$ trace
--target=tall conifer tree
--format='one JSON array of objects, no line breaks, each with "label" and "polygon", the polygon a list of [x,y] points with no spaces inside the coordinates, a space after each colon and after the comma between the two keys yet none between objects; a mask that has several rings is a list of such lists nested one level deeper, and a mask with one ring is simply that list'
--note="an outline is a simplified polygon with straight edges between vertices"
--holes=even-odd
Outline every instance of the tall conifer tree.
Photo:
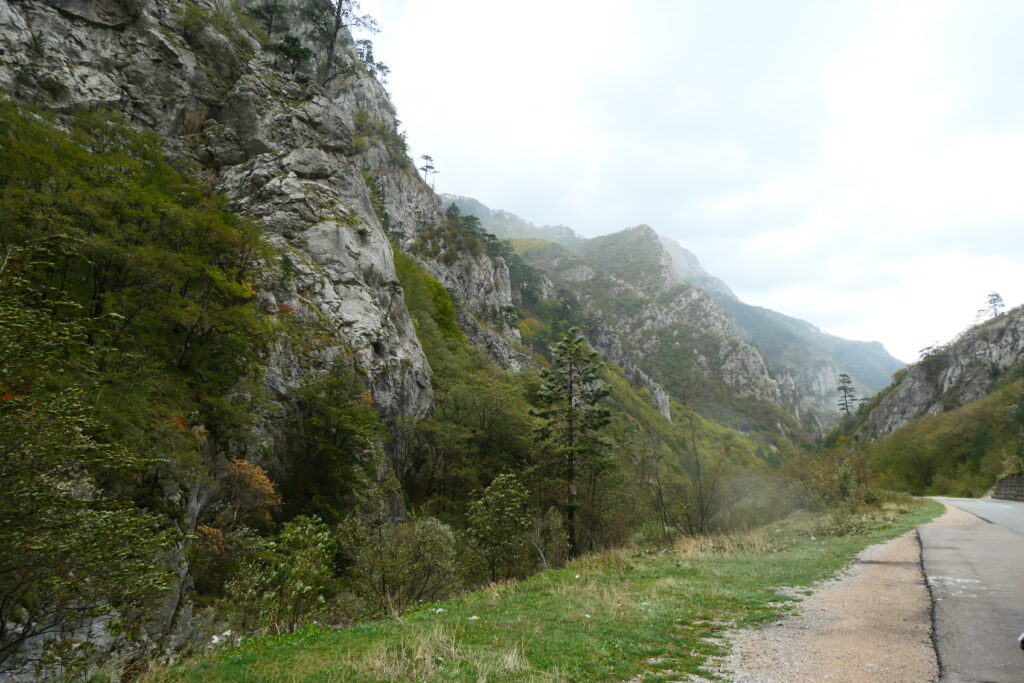
[{"label": "tall conifer tree", "polygon": [[570,551],[574,555],[578,554],[579,548],[577,517],[578,500],[577,481],[580,473],[596,466],[602,455],[603,443],[599,437],[599,430],[610,422],[610,412],[599,405],[599,401],[610,393],[610,388],[602,384],[598,378],[600,363],[596,352],[588,348],[575,326],[566,333],[556,347],[552,365],[540,373],[545,382],[538,394],[543,407],[532,412],[547,422],[537,430],[538,440],[551,443],[556,460],[556,467],[565,484],[565,510]]}]

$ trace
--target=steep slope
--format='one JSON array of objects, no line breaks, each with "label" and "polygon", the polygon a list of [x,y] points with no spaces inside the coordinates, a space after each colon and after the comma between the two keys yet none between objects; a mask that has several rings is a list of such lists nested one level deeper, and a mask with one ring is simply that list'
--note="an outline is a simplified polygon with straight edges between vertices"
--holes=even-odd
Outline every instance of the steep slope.
[{"label": "steep slope", "polygon": [[[772,378],[779,386],[781,399],[794,414],[802,417],[806,409],[813,411],[825,425],[834,425],[838,418],[836,410],[836,381],[840,372],[850,374],[859,393],[866,396],[876,393],[888,384],[892,374],[904,365],[887,353],[880,343],[845,340],[823,332],[810,323],[740,301],[726,283],[706,272],[695,255],[670,238],[654,234],[649,227],[639,233],[634,229],[586,240],[563,226],[535,226],[514,214],[489,208],[474,199],[445,194],[441,200],[454,203],[464,211],[479,217],[485,227],[500,236],[540,239],[559,243],[620,278],[651,293],[662,293],[672,286],[683,283],[695,285],[708,294],[716,307],[730,322],[729,332],[756,347]],[[712,325],[719,324],[715,315],[708,318]]]},{"label": "steep slope", "polygon": [[924,416],[937,414],[969,404],[981,398],[999,382],[1011,378],[1024,367],[1024,307],[1019,307],[970,328],[948,344],[930,350],[891,385],[863,421],[860,433],[872,439],[886,436],[901,426]]},{"label": "steep slope", "polygon": [[[137,125],[164,134],[177,157],[200,165],[219,189],[233,199],[237,209],[262,221],[271,243],[288,254],[284,284],[262,291],[266,309],[292,311],[321,325],[338,339],[319,353],[325,361],[350,348],[379,409],[388,421],[425,414],[430,406],[430,370],[420,348],[397,283],[389,238],[417,254],[424,266],[458,296],[471,337],[510,367],[523,361],[510,347],[518,332],[506,325],[495,333],[476,323],[512,305],[507,268],[500,258],[456,254],[454,262],[442,263],[415,248],[426,232],[446,222],[440,202],[411,166],[388,93],[354,55],[352,38],[345,32],[338,47],[341,76],[321,85],[303,73],[290,73],[282,58],[258,41],[237,9],[211,0],[181,3],[161,0],[16,2],[0,1],[0,82],[13,98],[65,112],[105,106],[122,112]],[[309,374],[285,348],[272,359],[266,379],[274,394],[283,395]],[[313,26],[298,24],[295,32],[313,35]]]},{"label": "steep slope", "polygon": [[[584,332],[605,352],[603,328],[611,330],[620,352],[661,384],[677,399],[687,401],[701,413],[733,427],[770,434],[792,435],[799,432],[793,417],[783,409],[781,388],[770,376],[758,351],[732,332],[732,325],[703,291],[692,285],[667,283],[655,276],[642,278],[650,288],[639,287],[590,262],[561,245],[527,240],[515,243],[525,261],[549,277],[555,291],[569,297],[581,307]],[[642,263],[642,259],[633,259],[619,267],[618,272],[657,272],[657,264]],[[626,232],[639,241],[650,241],[649,227]]]},{"label": "steep slope", "polygon": [[835,379],[840,372],[849,373],[864,396],[873,395],[889,384],[892,374],[904,365],[888,353],[880,343],[848,340],[825,333],[810,323],[761,307],[750,305],[740,301],[724,282],[706,273],[694,255],[669,238],[661,237],[661,241],[671,258],[677,273],[684,281],[693,282],[709,293],[718,305],[734,322],[739,335],[754,344],[764,355],[773,372],[785,373],[794,378],[799,392],[826,413],[834,407]]},{"label": "steep slope", "polygon": [[[179,540],[167,560],[176,574],[172,589],[161,596],[146,627],[153,639],[137,645],[174,650],[194,633],[188,592],[194,584],[186,554],[198,526],[215,525],[223,505],[233,505],[228,484],[232,463],[243,459],[275,500],[274,478],[290,496],[288,511],[298,509],[317,496],[296,486],[297,470],[325,462],[313,449],[310,463],[297,462],[295,421],[309,418],[311,390],[335,391],[333,370],[352,367],[340,398],[328,407],[344,417],[331,438],[342,439],[352,414],[374,424],[378,417],[394,431],[434,410],[432,373],[408,309],[396,268],[393,243],[405,249],[459,297],[459,319],[472,342],[511,368],[523,362],[512,346],[519,332],[508,324],[489,323],[513,304],[507,267],[500,257],[447,249],[443,258],[426,248],[448,222],[439,200],[413,169],[387,92],[357,56],[348,31],[339,32],[337,75],[323,82],[291,67],[236,2],[153,0],[62,0],[23,2],[0,0],[0,82],[9,98],[55,112],[70,128],[77,111],[116,111],[135,128],[157,134],[176,167],[227,196],[234,210],[259,221],[267,249],[260,282],[236,295],[243,301],[255,298],[262,313],[273,318],[276,334],[249,340],[261,349],[250,378],[200,398],[223,413],[216,429],[199,411],[171,415],[175,429],[168,439],[158,438],[167,428],[146,423],[132,426],[140,453],[159,462],[138,499],[161,512]],[[344,448],[349,469],[353,458],[371,457],[384,437],[371,428]],[[292,29],[309,45],[315,45],[313,26],[296,21]],[[182,223],[169,203],[165,225],[172,231]],[[392,467],[397,469],[396,441],[384,440]],[[96,192],[109,191],[100,168],[95,171]],[[392,514],[402,515],[402,498],[391,494]],[[97,214],[94,219],[118,227],[118,217]],[[351,506],[343,491],[331,505]],[[320,483],[331,475],[320,469],[316,474]],[[116,437],[129,428],[109,428]],[[211,267],[205,276],[223,278]],[[122,414],[110,419],[129,423]]]}]

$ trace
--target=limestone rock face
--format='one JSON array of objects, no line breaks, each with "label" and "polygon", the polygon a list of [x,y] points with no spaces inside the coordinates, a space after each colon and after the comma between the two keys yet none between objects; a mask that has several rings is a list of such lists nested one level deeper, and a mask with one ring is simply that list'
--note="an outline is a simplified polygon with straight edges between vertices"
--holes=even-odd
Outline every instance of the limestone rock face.
[{"label": "limestone rock face", "polygon": [[[404,248],[451,290],[460,307],[459,320],[471,340],[507,368],[519,368],[526,360],[513,348],[518,339],[508,267],[502,260],[457,253],[448,263],[434,262],[415,249],[424,230],[446,220],[440,201],[409,161],[395,111],[386,91],[353,55],[351,35],[340,36],[340,74],[325,85],[291,69],[246,30],[238,3],[211,0],[0,0],[0,84],[9,98],[66,114],[101,107],[120,111],[131,124],[163,135],[169,157],[228,196],[234,210],[258,220],[277,253],[258,289],[258,302],[268,314],[298,320],[315,338],[301,348],[284,334],[269,345],[263,381],[270,400],[256,417],[254,442],[228,446],[246,451],[238,454],[279,474],[289,466],[279,440],[281,418],[287,415],[295,388],[328,369],[336,359],[352,359],[385,423],[426,416],[432,408],[431,370],[415,332],[396,273],[393,248]],[[176,482],[183,490],[167,495],[182,508],[182,524],[190,530],[210,498],[208,484]],[[189,605],[178,600],[154,617],[153,635],[190,631]],[[292,28],[301,38],[311,31],[299,23]],[[177,583],[182,596],[187,588],[184,574]],[[184,562],[179,548],[173,562]]]},{"label": "limestone rock face", "polygon": [[[348,55],[343,58],[346,75],[322,86],[302,74],[293,75],[244,28],[229,3],[201,0],[190,5],[166,0],[56,0],[25,2],[0,0],[0,83],[13,98],[66,112],[101,106],[122,111],[133,123],[166,136],[172,157],[202,166],[212,182],[232,200],[236,209],[263,222],[269,240],[286,253],[282,276],[267,282],[260,299],[267,311],[318,321],[337,342],[325,345],[315,358],[301,358],[284,347],[272,351],[266,378],[272,395],[282,395],[343,352],[351,352],[385,421],[425,415],[431,404],[430,372],[397,283],[390,239],[410,249],[424,228],[439,225],[444,219],[441,203],[406,158],[394,108],[384,88]],[[462,308],[460,319],[471,339],[506,367],[517,368],[525,361],[512,347],[519,337],[510,315],[513,304],[508,269],[500,259],[460,256],[454,264],[439,264],[417,255],[431,273],[450,289]],[[342,52],[351,47],[351,37],[342,36]]]},{"label": "limestone rock face", "polygon": [[520,332],[516,326],[517,316],[510,275],[507,265],[501,257],[492,259],[482,254],[477,256],[467,254],[462,256],[456,264],[450,265],[420,256],[420,261],[430,274],[445,286],[460,309],[459,324],[470,338],[492,361],[509,370],[520,370],[529,360],[514,346],[521,341]]},{"label": "limestone rock face", "polygon": [[986,394],[995,382],[1007,372],[1024,364],[1024,307],[1020,307],[969,329],[949,344],[933,349],[919,362],[911,366],[894,387],[872,411],[862,429],[862,433],[871,438],[884,437],[903,425],[922,416],[939,413],[977,400]]}]

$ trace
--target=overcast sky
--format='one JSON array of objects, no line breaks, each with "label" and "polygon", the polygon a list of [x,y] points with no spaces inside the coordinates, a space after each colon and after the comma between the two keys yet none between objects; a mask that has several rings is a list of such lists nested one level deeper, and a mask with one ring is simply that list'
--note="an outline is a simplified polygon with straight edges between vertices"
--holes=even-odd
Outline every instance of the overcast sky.
[{"label": "overcast sky", "polygon": [[363,0],[384,31],[374,38],[378,57],[393,69],[388,84],[414,153],[434,156],[437,190],[473,197],[538,224],[566,224],[587,237],[646,223],[694,252],[709,272],[725,280],[743,300],[802,318],[843,337],[882,341],[895,356],[911,362],[923,346],[946,341],[970,324],[990,291],[1000,292],[1010,307],[1024,303],[1024,7],[1019,0],[920,1],[582,0]]}]

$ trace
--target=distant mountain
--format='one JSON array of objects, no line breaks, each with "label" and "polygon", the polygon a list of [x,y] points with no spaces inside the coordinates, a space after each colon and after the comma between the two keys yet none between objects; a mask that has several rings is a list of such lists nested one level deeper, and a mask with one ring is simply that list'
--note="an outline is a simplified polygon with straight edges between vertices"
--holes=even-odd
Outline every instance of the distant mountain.
[{"label": "distant mountain", "polygon": [[574,244],[584,239],[567,226],[535,226],[524,219],[510,212],[492,209],[475,199],[458,195],[442,194],[441,199],[445,207],[455,204],[463,214],[476,216],[487,231],[500,238],[537,238],[568,245]]},{"label": "distant mountain", "polygon": [[[695,286],[711,300],[704,306],[705,320],[694,320],[695,326],[708,328],[715,335],[741,340],[755,347],[771,381],[778,387],[776,402],[787,406],[790,413],[803,421],[807,408],[812,409],[824,425],[834,424],[838,418],[836,407],[836,380],[841,371],[851,375],[859,395],[870,396],[888,385],[893,374],[904,364],[889,354],[880,343],[848,340],[825,333],[811,323],[742,302],[722,280],[706,272],[695,255],[670,238],[659,235],[647,225],[589,239],[583,238],[565,226],[536,226],[511,213],[493,210],[474,199],[447,195],[441,198],[447,204],[453,202],[464,212],[479,217],[484,228],[499,236],[546,240],[560,244],[594,267],[652,297],[664,299],[681,285]],[[551,264],[534,263],[544,271]]]}]

